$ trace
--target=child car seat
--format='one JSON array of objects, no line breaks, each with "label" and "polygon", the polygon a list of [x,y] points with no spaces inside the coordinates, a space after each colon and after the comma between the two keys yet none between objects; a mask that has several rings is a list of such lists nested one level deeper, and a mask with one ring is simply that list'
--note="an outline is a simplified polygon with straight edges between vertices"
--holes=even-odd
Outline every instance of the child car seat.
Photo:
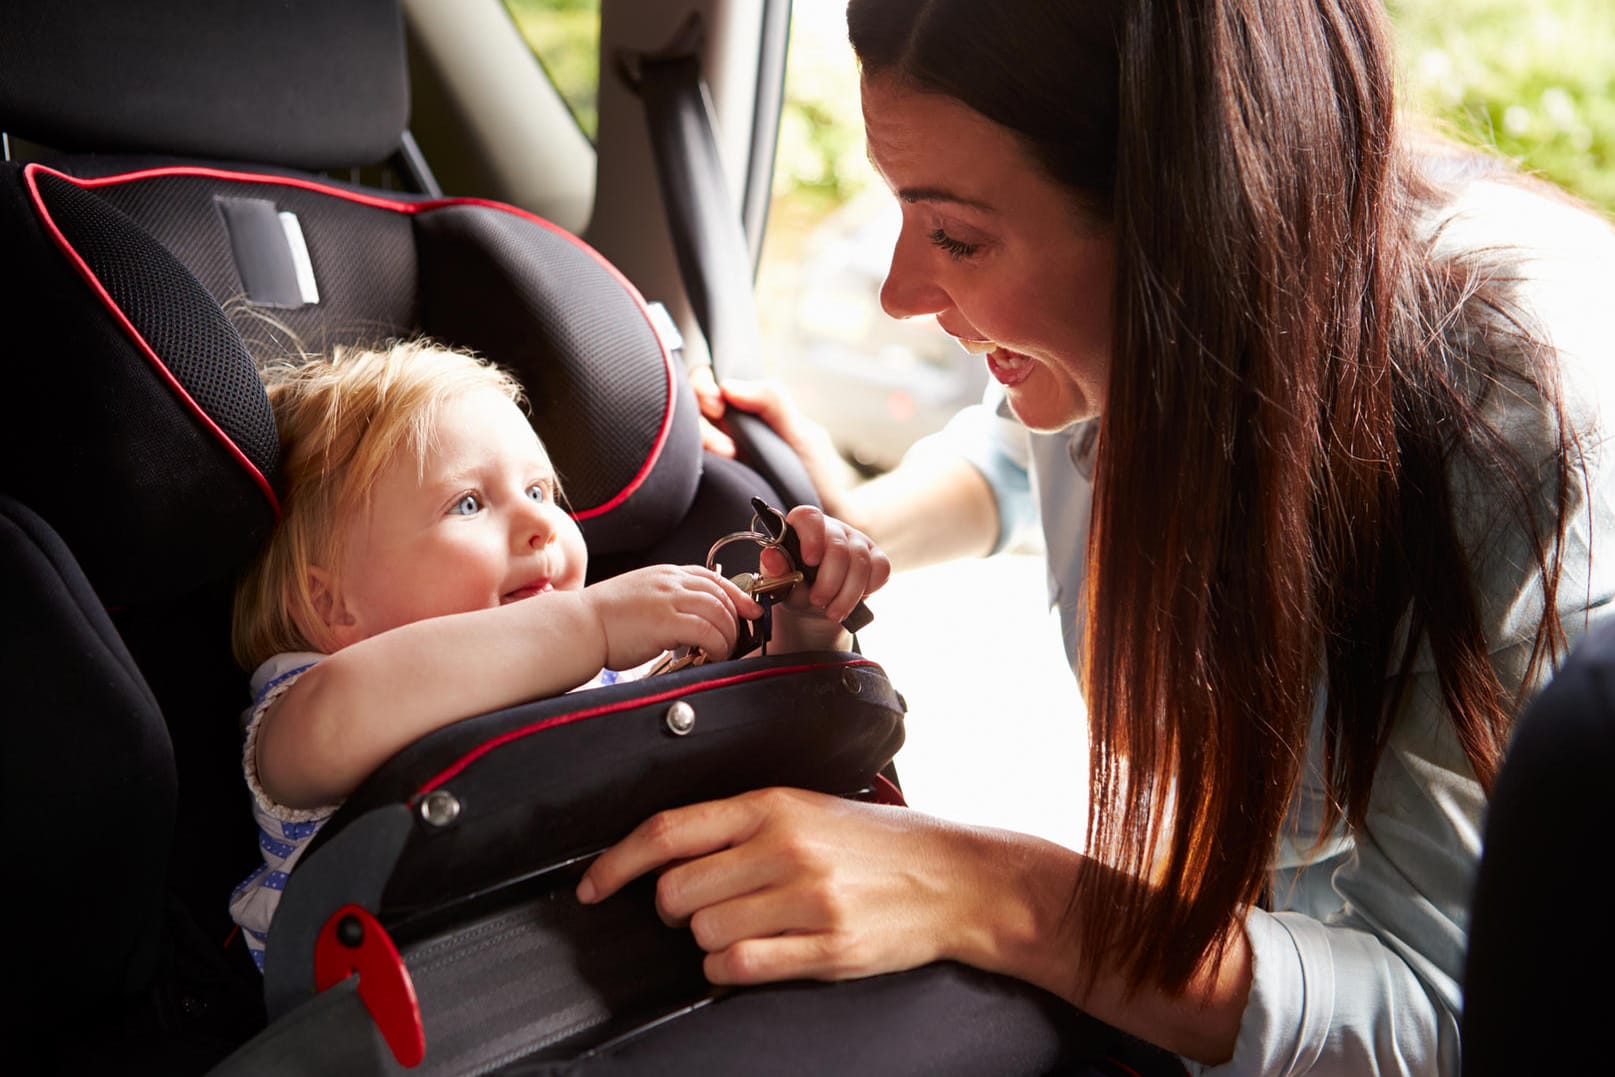
[{"label": "child car seat", "polygon": [[[20,270],[3,302],[12,377],[0,426],[2,684],[12,700],[3,773],[15,803],[49,806],[17,839],[12,865],[28,880],[32,930],[19,934],[5,1005],[42,1068],[201,1072],[262,1026],[261,987],[276,1021],[220,1065],[220,1072],[390,1072],[399,1067],[399,1033],[371,999],[398,962],[310,997],[328,960],[367,962],[391,932],[406,943],[428,1023],[456,998],[520,997],[516,1014],[452,1016],[433,1034],[424,1073],[557,1068],[749,1071],[769,1042],[801,1041],[795,1063],[814,1072],[841,1037],[870,1065],[935,1073],[938,1057],[1008,1072],[1134,1049],[1036,991],[950,965],[838,988],[797,985],[718,997],[705,990],[688,936],[658,930],[642,893],[601,912],[566,904],[570,865],[658,807],[774,783],[863,794],[900,743],[901,704],[876,666],[853,654],[793,656],[698,669],[461,722],[402,752],[355,795],[291,878],[263,983],[226,938],[225,898],[256,861],[237,767],[244,678],[227,656],[231,580],[274,523],[277,439],[254,363],[287,350],[420,332],[479,351],[518,372],[589,543],[594,578],[651,560],[700,561],[713,537],[741,526],[751,495],[779,498],[754,471],[700,453],[692,395],[637,291],[576,239],[513,207],[358,187],[307,171],[383,159],[407,143],[403,32],[394,0],[293,0],[276,6],[173,0],[159,7],[21,0],[8,6],[0,42],[0,129],[48,148],[48,159],[7,165],[0,183],[0,246]],[[521,966],[460,960],[481,938],[523,945]],[[669,708],[694,701],[696,735],[681,736]],[[953,1031],[991,1027],[961,1043],[936,1033],[940,1013]]]}]

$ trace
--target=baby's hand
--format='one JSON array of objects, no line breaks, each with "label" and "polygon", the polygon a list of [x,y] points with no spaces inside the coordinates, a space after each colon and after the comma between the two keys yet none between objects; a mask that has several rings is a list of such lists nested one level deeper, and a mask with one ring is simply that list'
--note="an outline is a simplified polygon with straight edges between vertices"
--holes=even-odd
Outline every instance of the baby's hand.
[{"label": "baby's hand", "polygon": [[734,584],[702,566],[655,565],[622,574],[587,587],[583,593],[599,621],[606,644],[604,666],[609,669],[628,669],[675,647],[697,647],[714,657],[728,657],[737,637],[737,617],[760,617],[761,607]]},{"label": "baby's hand", "polygon": [[[861,532],[811,506],[797,506],[785,518],[799,539],[803,564],[817,569],[812,585],[798,585],[778,608],[774,634],[784,650],[835,646],[841,635],[840,624],[866,595],[878,590],[890,578],[890,561],[874,542]],[[761,567],[766,575],[779,575],[789,570],[787,559],[775,550],[764,550]]]}]

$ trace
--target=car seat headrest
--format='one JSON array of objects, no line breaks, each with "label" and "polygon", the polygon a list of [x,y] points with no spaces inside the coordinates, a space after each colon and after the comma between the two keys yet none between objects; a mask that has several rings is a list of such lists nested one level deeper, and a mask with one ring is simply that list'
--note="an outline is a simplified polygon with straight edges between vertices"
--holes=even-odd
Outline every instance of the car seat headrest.
[{"label": "car seat headrest", "polygon": [[276,506],[266,477],[275,471],[279,446],[266,396],[238,332],[189,271],[123,214],[63,176],[32,168],[0,171],[0,246],[23,272],[13,275],[0,307],[8,330],[8,378],[0,414],[0,487],[46,519],[72,550],[104,604],[116,608],[161,599],[226,575],[246,559],[272,527]]},{"label": "car seat headrest", "polygon": [[[544,439],[593,555],[630,555],[659,543],[688,513],[702,475],[700,437],[694,399],[641,296],[614,268],[574,236],[514,208],[472,200],[399,198],[308,179],[180,166],[80,178],[39,164],[0,170],[9,206],[0,201],[0,245],[30,269],[20,291],[0,292],[0,315],[18,329],[18,378],[0,414],[0,486],[55,525],[108,605],[141,603],[228,574],[245,562],[272,525],[278,440],[255,364],[305,348],[374,343],[419,332],[478,352],[510,369],[526,388],[535,428]],[[316,300],[256,307],[244,293],[240,241],[226,206],[299,221]],[[257,333],[271,323],[294,336]]]},{"label": "car seat headrest", "polygon": [[396,0],[275,0],[170,0],[157,6],[118,0],[7,0],[0,37],[0,130],[64,152],[139,152],[257,162],[312,170],[380,162],[397,149],[408,120],[409,98],[403,27]]},{"label": "car seat headrest", "polygon": [[[108,171],[103,157],[85,184],[172,250],[231,316],[257,362],[340,344],[369,344],[418,333],[473,350],[511,370],[526,389],[534,423],[560,474],[566,496],[595,554],[642,551],[683,518],[701,475],[700,436],[693,395],[679,373],[641,295],[619,272],[578,238],[523,210],[483,200],[402,196],[302,177],[184,166]],[[287,266],[285,288],[253,285],[253,268],[268,259],[279,246]],[[306,247],[306,283],[293,271],[283,219]],[[233,223],[236,213],[249,211],[265,219],[267,239]]]},{"label": "car seat headrest", "polygon": [[566,499],[595,555],[640,550],[659,540],[683,518],[695,496],[701,473],[700,434],[693,392],[681,377],[640,293],[613,267],[577,238],[541,220],[503,206],[445,201],[415,215],[420,270],[421,328],[432,337],[472,349],[513,370],[525,387],[532,420],[560,474]]}]

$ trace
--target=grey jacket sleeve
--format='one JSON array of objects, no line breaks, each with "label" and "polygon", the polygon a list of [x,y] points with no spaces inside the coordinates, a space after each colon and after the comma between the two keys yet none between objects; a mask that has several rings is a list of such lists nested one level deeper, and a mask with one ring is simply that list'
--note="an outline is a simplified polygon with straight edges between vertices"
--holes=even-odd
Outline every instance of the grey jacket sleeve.
[{"label": "grey jacket sleeve", "polygon": [[[1459,1019],[1471,891],[1481,851],[1485,799],[1441,702],[1433,660],[1421,652],[1375,778],[1366,822],[1329,872],[1332,908],[1320,913],[1250,911],[1246,926],[1254,957],[1254,981],[1233,1060],[1205,1074],[1458,1074],[1460,1067]],[[1615,561],[1604,548],[1615,539],[1615,481],[1604,461],[1612,402],[1606,304],[1593,301],[1610,280],[1611,234],[1590,219],[1511,189],[1479,192],[1468,206],[1484,215],[1456,218],[1452,239],[1476,242],[1466,231],[1484,222],[1504,222],[1502,236],[1481,232],[1520,254],[1516,262],[1540,331],[1558,346],[1563,398],[1583,467],[1575,479],[1556,602],[1569,645],[1615,614]],[[1518,688],[1521,707],[1547,678],[1527,679],[1527,666],[1546,597],[1529,541],[1496,478],[1457,465],[1452,473],[1460,534],[1471,562],[1490,656],[1505,687]],[[1530,459],[1551,459],[1541,401],[1506,391],[1493,395],[1490,419]],[[1543,483],[1541,510],[1551,510],[1551,483]],[[1529,232],[1529,242],[1508,229]]]}]

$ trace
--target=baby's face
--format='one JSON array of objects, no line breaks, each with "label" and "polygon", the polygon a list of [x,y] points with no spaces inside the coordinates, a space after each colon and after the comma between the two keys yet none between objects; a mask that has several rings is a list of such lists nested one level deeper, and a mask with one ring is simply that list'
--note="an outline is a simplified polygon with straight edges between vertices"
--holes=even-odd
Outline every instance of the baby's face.
[{"label": "baby's face", "polygon": [[498,606],[551,590],[576,590],[584,586],[587,552],[578,525],[555,501],[555,470],[520,408],[493,389],[477,389],[447,401],[440,411],[422,473],[409,453],[400,455],[382,474],[372,492],[372,509],[367,515],[354,506],[338,581],[353,627],[340,642],[347,644],[417,620]]}]

